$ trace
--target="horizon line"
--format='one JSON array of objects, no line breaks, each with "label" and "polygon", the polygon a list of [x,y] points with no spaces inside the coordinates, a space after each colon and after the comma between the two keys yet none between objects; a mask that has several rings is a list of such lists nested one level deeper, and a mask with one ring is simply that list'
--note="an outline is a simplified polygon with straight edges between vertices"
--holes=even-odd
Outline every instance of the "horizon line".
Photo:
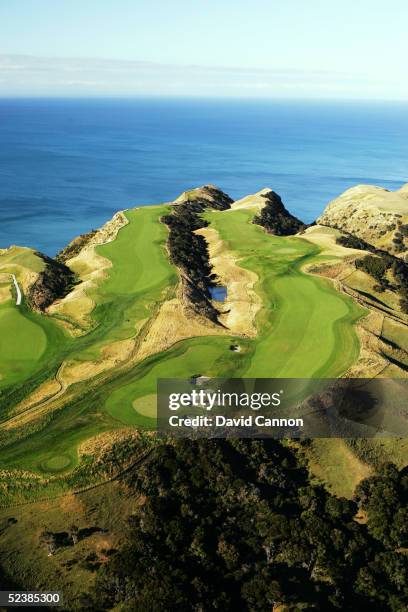
[{"label": "horizon line", "polygon": [[35,93],[25,94],[14,93],[6,94],[0,93],[0,100],[81,100],[85,101],[102,100],[155,100],[171,101],[176,100],[201,101],[236,101],[259,102],[282,102],[315,103],[319,102],[354,103],[358,102],[365,103],[408,104],[408,98],[385,98],[345,97],[312,97],[264,96],[224,95],[180,94],[148,94],[138,93],[126,94],[122,93],[116,94],[112,93],[106,94],[63,94],[57,93],[53,94]]}]

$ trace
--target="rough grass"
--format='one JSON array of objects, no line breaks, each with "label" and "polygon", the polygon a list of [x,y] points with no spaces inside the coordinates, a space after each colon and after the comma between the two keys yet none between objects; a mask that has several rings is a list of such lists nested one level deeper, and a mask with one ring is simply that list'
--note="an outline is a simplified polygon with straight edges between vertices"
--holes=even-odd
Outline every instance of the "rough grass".
[{"label": "rough grass", "polygon": [[3,378],[0,384],[4,385],[24,377],[33,370],[37,361],[45,351],[47,343],[47,337],[42,327],[36,324],[29,318],[25,317],[21,308],[9,303],[0,307],[0,342],[1,370]]},{"label": "rough grass", "polygon": [[372,474],[372,467],[357,457],[349,447],[346,440],[342,439],[333,439],[317,438],[312,441],[312,445],[307,454],[309,461],[309,466],[313,475],[327,486],[333,494],[346,497],[351,498],[358,483],[363,479]]},{"label": "rough grass", "polygon": [[35,253],[32,249],[17,246],[13,246],[0,254],[0,270],[5,271],[11,266],[19,266],[37,273],[42,271],[44,269],[45,265],[44,261],[39,257]]},{"label": "rough grass", "polygon": [[[86,562],[88,555],[94,555],[97,563],[105,563],[108,551],[120,545],[126,532],[126,522],[137,500],[134,496],[131,500],[127,491],[120,482],[113,482],[78,495],[71,495],[45,502],[39,502],[12,508],[0,510],[0,563],[17,584],[23,584],[26,589],[48,590],[52,588],[63,592],[65,602],[71,607],[79,610],[82,606],[76,599],[82,593],[86,593],[93,583],[95,572]],[[61,548],[53,556],[49,556],[45,547],[40,543],[39,538],[42,531],[47,530],[57,533],[66,532],[74,524],[81,530],[91,530],[74,546]],[[101,531],[92,533],[98,527]]]}]

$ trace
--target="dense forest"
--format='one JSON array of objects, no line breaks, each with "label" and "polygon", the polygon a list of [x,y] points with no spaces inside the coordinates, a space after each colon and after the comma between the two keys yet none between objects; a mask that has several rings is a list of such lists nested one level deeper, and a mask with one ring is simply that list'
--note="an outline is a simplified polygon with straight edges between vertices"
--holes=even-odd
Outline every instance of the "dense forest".
[{"label": "dense forest", "polygon": [[289,213],[289,211],[285,208],[279,195],[272,191],[262,195],[267,201],[257,216],[255,216],[253,222],[264,227],[269,232],[275,235],[282,236],[292,235],[297,233],[307,227],[301,221]]},{"label": "dense forest", "polygon": [[128,611],[184,611],[231,610],[269,612],[284,604],[283,610],[361,610],[402,612],[408,608],[408,470],[399,471],[392,465],[384,465],[377,475],[361,482],[352,501],[333,496],[322,487],[311,482],[300,453],[277,441],[225,440],[179,440],[159,445],[138,471],[127,476],[127,485],[135,495],[134,513],[130,522],[127,542],[98,572],[95,590],[89,609],[110,609],[118,604]]}]

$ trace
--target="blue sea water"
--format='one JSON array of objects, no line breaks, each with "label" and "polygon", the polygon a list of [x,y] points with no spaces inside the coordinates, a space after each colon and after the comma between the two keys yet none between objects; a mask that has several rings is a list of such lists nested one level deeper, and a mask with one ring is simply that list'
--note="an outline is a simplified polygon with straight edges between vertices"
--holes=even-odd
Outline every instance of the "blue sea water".
[{"label": "blue sea water", "polygon": [[0,247],[16,244],[34,247],[52,255],[78,234],[100,226],[120,209],[172,200],[186,189],[213,182],[236,199],[269,186],[279,193],[289,210],[307,222],[312,221],[330,200],[357,183],[373,183],[393,190],[408,181],[408,105],[396,103],[372,103],[135,99],[64,100],[60,99],[1,99],[0,104]]}]

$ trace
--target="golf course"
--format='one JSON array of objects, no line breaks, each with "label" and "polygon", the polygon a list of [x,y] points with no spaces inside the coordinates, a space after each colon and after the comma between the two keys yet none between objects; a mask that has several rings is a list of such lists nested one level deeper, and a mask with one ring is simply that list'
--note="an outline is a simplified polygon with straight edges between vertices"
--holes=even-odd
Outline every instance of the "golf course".
[{"label": "golf course", "polygon": [[359,348],[358,339],[353,326],[365,312],[349,298],[339,293],[328,281],[304,273],[301,267],[318,259],[319,249],[306,240],[298,237],[279,237],[268,234],[260,227],[252,223],[253,213],[239,209],[220,212],[207,213],[206,218],[217,231],[225,244],[237,258],[240,265],[254,272],[259,280],[255,287],[262,300],[262,306],[257,319],[257,328],[261,331],[254,342],[253,353],[248,360],[248,365],[243,375],[247,377],[319,377],[323,378],[336,377],[346,370],[358,356]]},{"label": "golf course", "polygon": [[[0,351],[2,420],[0,431],[0,467],[4,470],[23,470],[45,476],[64,477],[81,464],[81,444],[99,435],[124,428],[154,429],[156,416],[156,385],[159,378],[186,378],[196,375],[227,377],[340,377],[358,358],[360,346],[355,324],[366,314],[365,309],[336,289],[329,280],[306,273],[305,266],[321,260],[320,248],[301,236],[274,236],[253,222],[256,208],[241,206],[220,210],[206,209],[201,217],[222,243],[224,252],[233,259],[235,268],[254,279],[252,288],[258,305],[253,318],[253,333],[244,333],[207,320],[188,309],[180,287],[180,272],[174,264],[166,247],[169,231],[161,218],[173,210],[169,204],[126,210],[119,228],[106,241],[100,238],[67,262],[77,277],[73,293],[60,299],[49,313],[38,313],[30,308],[23,291],[23,303],[18,307],[12,297],[0,305]],[[92,303],[87,326],[68,328],[69,312],[83,307],[84,302]],[[228,299],[228,277],[222,277],[227,291],[226,303],[214,302],[222,316],[223,309],[236,308]],[[11,274],[16,270],[5,261],[1,271]],[[241,292],[249,290],[242,280]],[[66,309],[58,311],[59,303]]]}]

